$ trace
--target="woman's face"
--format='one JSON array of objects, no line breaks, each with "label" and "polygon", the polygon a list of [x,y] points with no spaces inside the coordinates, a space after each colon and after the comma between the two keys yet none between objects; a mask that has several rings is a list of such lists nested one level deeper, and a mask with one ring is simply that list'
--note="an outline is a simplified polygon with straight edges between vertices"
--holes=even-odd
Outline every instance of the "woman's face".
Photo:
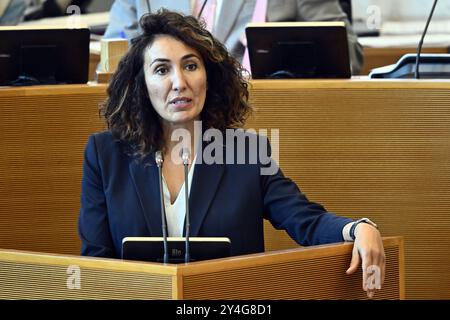
[{"label": "woman's face", "polygon": [[156,37],[151,46],[146,49],[144,53],[144,66],[145,80],[150,100],[154,108],[161,118],[164,124],[183,124],[191,121],[200,119],[200,114],[205,103],[207,86],[207,79],[205,67],[202,59],[199,53],[194,49],[188,46],[182,42],[170,36],[165,35],[161,35]]}]

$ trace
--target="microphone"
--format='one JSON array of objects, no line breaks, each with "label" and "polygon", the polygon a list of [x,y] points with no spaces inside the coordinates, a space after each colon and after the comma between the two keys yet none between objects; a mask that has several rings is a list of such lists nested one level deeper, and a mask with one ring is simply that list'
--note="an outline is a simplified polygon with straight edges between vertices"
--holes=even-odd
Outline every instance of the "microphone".
[{"label": "microphone", "polygon": [[202,16],[203,11],[208,0],[205,0],[202,5],[200,10],[197,16],[197,20],[198,19]]},{"label": "microphone", "polygon": [[163,188],[162,177],[162,171],[163,159],[162,152],[158,150],[155,154],[155,158],[158,169],[159,178],[160,200],[161,213],[162,223],[162,230],[163,236],[164,252],[163,261],[165,264],[168,263],[169,259],[168,252],[167,229],[166,218],[164,200]]},{"label": "microphone", "polygon": [[185,222],[186,237],[185,238],[185,263],[189,263],[190,259],[189,234],[190,230],[189,206],[189,199],[188,172],[188,168],[190,157],[190,152],[188,148],[185,147],[181,149],[181,158],[183,162],[184,168],[184,174],[185,196],[185,205],[186,209]]},{"label": "microphone", "polygon": [[427,32],[428,27],[433,15],[436,5],[438,0],[434,0],[434,2],[425,27],[424,31],[423,31],[421,39],[418,46],[416,58],[415,69],[415,79],[419,79],[420,78],[419,69],[419,64],[420,56],[423,44],[423,41],[425,36]]},{"label": "microphone", "polygon": [[420,67],[420,63],[427,68],[427,72],[422,76],[428,79],[450,79],[450,54],[421,54],[424,39],[433,15],[435,8],[437,4],[437,0],[434,0],[432,7],[418,45],[416,53],[408,53],[404,55],[394,64],[388,66],[372,69],[369,75],[369,79],[387,79],[385,78],[395,79],[412,78],[417,79],[421,78],[419,69]]}]

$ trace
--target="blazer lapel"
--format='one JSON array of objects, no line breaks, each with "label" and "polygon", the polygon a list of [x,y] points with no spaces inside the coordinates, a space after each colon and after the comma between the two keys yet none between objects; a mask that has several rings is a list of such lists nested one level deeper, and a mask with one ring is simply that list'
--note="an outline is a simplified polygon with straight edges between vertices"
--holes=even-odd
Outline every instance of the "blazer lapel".
[{"label": "blazer lapel", "polygon": [[244,0],[234,0],[232,4],[226,3],[222,4],[221,12],[219,13],[218,20],[219,25],[216,26],[216,36],[219,41],[224,42],[228,36],[231,30],[234,25],[244,3]]},{"label": "blazer lapel", "polygon": [[198,236],[201,226],[210,207],[212,201],[216,193],[224,171],[224,165],[210,165],[202,163],[200,164],[196,164],[190,192],[190,199],[189,203],[190,211],[190,236]]},{"label": "blazer lapel", "polygon": [[[143,213],[149,229],[151,236],[162,236],[161,224],[162,224],[159,200],[159,179],[157,167],[153,155],[150,160],[150,165],[145,166],[133,160],[129,165],[129,171],[133,181],[136,192],[138,196]],[[190,216],[190,236],[198,236],[201,226],[213,200],[224,172],[224,165],[211,165],[200,163],[196,165],[192,181],[189,200]]]},{"label": "blazer lapel", "polygon": [[149,229],[151,236],[162,236],[162,231],[161,227],[162,225],[159,195],[159,182],[158,170],[153,157],[151,157],[150,165],[144,165],[134,160],[133,159],[129,165],[129,171],[133,181],[136,192],[138,196],[143,213]]}]

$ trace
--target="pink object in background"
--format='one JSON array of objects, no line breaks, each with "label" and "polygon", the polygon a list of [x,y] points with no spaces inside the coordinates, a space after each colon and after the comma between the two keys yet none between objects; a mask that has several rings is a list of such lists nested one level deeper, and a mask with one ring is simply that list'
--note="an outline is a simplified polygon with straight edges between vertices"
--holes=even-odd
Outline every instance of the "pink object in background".
[{"label": "pink object in background", "polygon": [[[208,31],[212,32],[212,31],[214,27],[214,22],[215,18],[217,1],[215,0],[208,0],[202,13],[200,18],[203,18],[206,23],[207,29]],[[198,0],[196,1],[195,10],[195,14],[198,15],[204,2],[204,0]]]}]

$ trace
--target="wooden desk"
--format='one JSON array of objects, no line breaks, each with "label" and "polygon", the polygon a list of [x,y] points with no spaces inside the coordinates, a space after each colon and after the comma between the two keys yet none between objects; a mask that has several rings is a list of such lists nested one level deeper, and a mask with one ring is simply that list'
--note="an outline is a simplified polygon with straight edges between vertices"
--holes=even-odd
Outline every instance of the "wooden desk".
[{"label": "wooden desk", "polygon": [[89,66],[89,81],[96,81],[96,71],[97,67],[100,62],[100,54],[96,52],[91,51],[90,53]]},{"label": "wooden desk", "polygon": [[[395,64],[404,54],[411,53],[416,53],[417,48],[377,48],[363,47],[364,57],[364,63],[363,67],[361,71],[361,75],[368,75],[372,69],[379,67],[386,66],[391,64]],[[422,53],[449,53],[450,48],[446,47],[425,47],[422,49]]]},{"label": "wooden desk", "polygon": [[[362,270],[350,276],[345,274],[351,259],[352,244],[347,243],[295,249],[177,265],[166,265],[154,263],[126,262],[119,260],[56,255],[6,250],[0,250],[0,299],[182,299],[195,300],[230,299],[368,299],[362,288]],[[404,276],[403,241],[400,237],[384,238],[387,261],[386,278],[382,290],[375,295],[375,299],[404,299]],[[72,275],[75,268],[80,271],[78,281],[71,281],[67,278]]]},{"label": "wooden desk", "polygon": [[[368,75],[372,69],[379,67],[386,66],[391,64],[395,64],[404,54],[416,52],[416,48],[379,48],[363,47],[364,59],[364,63],[360,73],[362,75]],[[91,81],[95,80],[96,73],[95,73],[97,65],[100,61],[100,54],[97,50],[91,49],[90,57],[89,74],[89,78]],[[450,47],[425,47],[422,49],[422,53],[450,53]]]},{"label": "wooden desk", "polygon": [[[406,299],[450,299],[450,184],[450,81],[365,81],[361,80],[335,81],[306,81],[253,81],[251,89],[251,101],[257,110],[246,126],[256,128],[278,128],[280,133],[280,162],[285,174],[293,179],[310,199],[324,204],[329,211],[352,217],[368,216],[378,223],[383,235],[403,235],[405,240],[406,282]],[[103,128],[96,106],[105,98],[105,86],[56,86],[0,89],[0,201],[0,248],[6,248],[66,254],[79,254],[79,242],[77,231],[83,152],[88,135]],[[282,232],[275,232],[266,224],[266,250],[296,247]]]}]

